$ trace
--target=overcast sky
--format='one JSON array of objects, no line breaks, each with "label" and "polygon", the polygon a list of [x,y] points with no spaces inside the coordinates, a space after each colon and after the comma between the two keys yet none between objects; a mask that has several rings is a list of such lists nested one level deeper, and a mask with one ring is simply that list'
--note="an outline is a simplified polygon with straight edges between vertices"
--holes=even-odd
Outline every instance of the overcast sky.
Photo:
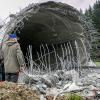
[{"label": "overcast sky", "polygon": [[19,12],[17,11],[21,11],[19,10],[23,8],[26,6],[31,3],[35,3],[47,1],[54,1],[66,3],[71,5],[78,9],[80,9],[80,8],[84,10],[89,7],[90,4],[92,6],[96,0],[0,0],[0,18],[5,19],[9,14]]}]

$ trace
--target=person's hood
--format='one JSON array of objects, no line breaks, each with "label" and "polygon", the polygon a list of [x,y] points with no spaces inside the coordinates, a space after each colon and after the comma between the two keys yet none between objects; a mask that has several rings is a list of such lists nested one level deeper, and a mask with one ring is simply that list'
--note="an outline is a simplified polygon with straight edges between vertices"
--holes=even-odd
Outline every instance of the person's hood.
[{"label": "person's hood", "polygon": [[16,41],[7,41],[6,44],[7,46],[11,46],[17,43]]}]

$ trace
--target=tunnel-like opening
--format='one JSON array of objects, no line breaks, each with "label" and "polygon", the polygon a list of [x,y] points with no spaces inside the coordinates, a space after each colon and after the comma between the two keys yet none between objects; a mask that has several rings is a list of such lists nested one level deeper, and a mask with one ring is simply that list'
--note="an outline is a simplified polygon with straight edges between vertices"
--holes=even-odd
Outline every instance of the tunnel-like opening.
[{"label": "tunnel-like opening", "polygon": [[[80,54],[83,55],[84,51],[83,45],[80,40],[81,40],[82,32],[82,28],[80,22],[78,18],[78,11],[72,7],[68,5],[64,5],[60,3],[50,2],[48,2],[41,5],[41,4],[37,6],[38,8],[35,13],[32,7],[26,8],[26,10],[22,11],[22,14],[17,15],[18,19],[15,18],[16,21],[23,19],[17,24],[20,24],[22,20],[23,24],[24,22],[24,27],[22,28],[17,28],[18,31],[16,31],[17,35],[19,38],[18,42],[19,42],[24,55],[27,63],[27,55],[29,51],[28,47],[29,47],[30,44],[32,47],[32,51],[31,51],[33,59],[38,66],[42,66],[45,67],[44,69],[51,66],[51,69],[58,69],[56,68],[62,69],[62,68],[64,65],[67,69],[69,65],[69,69],[73,67],[71,66],[77,67],[78,65],[78,60],[82,60],[86,58],[83,56],[82,58],[78,59],[78,55]],[[31,16],[29,17],[28,15],[28,20],[25,19],[27,18],[22,18],[27,11],[29,16],[30,14]],[[15,28],[14,30],[16,30],[16,25]],[[55,9],[58,8],[60,9]],[[79,43],[78,41],[79,39]]]},{"label": "tunnel-like opening", "polygon": [[[44,68],[50,67],[50,70],[56,70],[60,69],[58,70],[62,69],[63,66],[64,66],[69,70],[70,70],[72,66],[76,66],[73,68],[77,68],[77,53],[74,40],[63,42],[61,44],[60,40],[59,43],[50,43],[42,42],[44,41],[34,43],[32,39],[28,38],[25,35],[24,37],[24,33],[23,33],[18,34],[17,32],[17,36],[19,37],[18,43],[19,42],[20,45],[24,55],[26,62],[28,62],[27,57],[29,57],[28,52],[29,54],[29,47],[31,44],[32,48],[32,52],[31,50],[32,54],[33,60],[37,65],[42,66],[43,66],[42,69],[45,70],[47,70]],[[35,33],[41,32],[40,31],[39,26],[37,27],[35,27]],[[66,63],[68,64],[64,65],[63,65],[65,61],[67,61]],[[68,67],[69,65],[69,69]],[[34,34],[34,31],[33,32]]]}]

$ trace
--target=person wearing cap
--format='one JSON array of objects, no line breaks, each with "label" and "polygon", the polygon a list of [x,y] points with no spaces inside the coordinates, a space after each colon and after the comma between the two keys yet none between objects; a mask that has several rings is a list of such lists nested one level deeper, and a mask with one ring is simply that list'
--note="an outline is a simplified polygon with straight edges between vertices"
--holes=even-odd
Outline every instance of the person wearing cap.
[{"label": "person wearing cap", "polygon": [[6,81],[17,82],[18,80],[18,75],[19,71],[23,69],[24,67],[25,69],[25,62],[24,57],[19,44],[17,41],[17,37],[16,34],[10,34],[8,40],[4,43],[2,48],[4,60],[5,75],[5,79]]}]

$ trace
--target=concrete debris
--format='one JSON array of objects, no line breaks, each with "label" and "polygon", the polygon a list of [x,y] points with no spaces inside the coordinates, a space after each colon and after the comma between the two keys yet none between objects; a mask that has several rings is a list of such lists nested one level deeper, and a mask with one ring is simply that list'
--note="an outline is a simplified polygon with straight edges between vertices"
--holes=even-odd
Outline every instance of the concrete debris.
[{"label": "concrete debris", "polygon": [[36,77],[30,77],[26,76],[28,77],[25,82],[27,83],[25,84],[30,84],[30,86],[33,90],[35,86],[36,91],[37,90],[40,91],[41,94],[49,96],[50,95],[54,96],[57,95],[72,92],[77,93],[84,97],[89,97],[93,96],[94,97],[98,94],[99,96],[100,82],[100,74],[96,73],[91,73],[94,71],[90,72],[87,70],[88,71],[83,71],[87,73],[88,72],[87,76],[83,76],[79,77],[79,75],[77,71],[73,70],[68,71],[64,70],[58,70],[55,72],[50,74],[50,73],[44,75],[38,76],[38,79],[36,75]]},{"label": "concrete debris", "polygon": [[[75,84],[77,83],[72,82],[74,83],[71,83],[68,87],[67,91],[69,92],[74,91],[79,91],[83,90],[83,87],[81,87],[77,85]],[[66,86],[66,85],[65,84],[65,86]]]},{"label": "concrete debris", "polygon": [[96,65],[91,59],[87,64],[87,66],[96,66]]},{"label": "concrete debris", "polygon": [[47,99],[43,96],[45,95],[40,95],[40,100],[45,100]]}]

